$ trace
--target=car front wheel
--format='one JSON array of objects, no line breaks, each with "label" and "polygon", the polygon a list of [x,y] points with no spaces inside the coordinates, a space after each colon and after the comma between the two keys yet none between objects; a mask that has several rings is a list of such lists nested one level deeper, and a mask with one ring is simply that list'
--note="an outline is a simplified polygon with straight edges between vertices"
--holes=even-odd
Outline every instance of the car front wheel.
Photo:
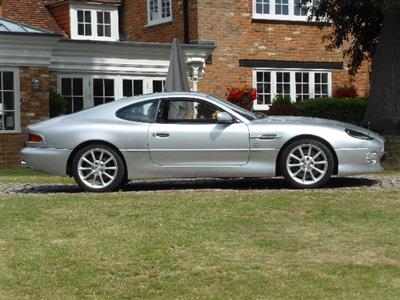
[{"label": "car front wheel", "polygon": [[331,178],[334,168],[334,159],[332,154],[328,147],[322,143],[318,141],[310,139],[303,139],[292,143],[286,147],[281,156],[281,169],[285,178],[289,185],[295,188],[305,189],[308,188],[318,188],[324,185]]},{"label": "car front wheel", "polygon": [[73,175],[76,181],[84,190],[94,192],[105,192],[117,190],[121,185],[125,178],[125,170],[123,160],[120,154],[111,147],[100,144],[92,145],[81,148],[76,154],[73,163]]}]

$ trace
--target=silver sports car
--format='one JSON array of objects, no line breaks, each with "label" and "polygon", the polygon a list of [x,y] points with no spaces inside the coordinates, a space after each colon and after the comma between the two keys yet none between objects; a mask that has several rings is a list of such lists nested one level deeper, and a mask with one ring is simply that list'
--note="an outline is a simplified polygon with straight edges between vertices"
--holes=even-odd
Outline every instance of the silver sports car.
[{"label": "silver sports car", "polygon": [[105,104],[73,114],[55,118],[29,126],[27,146],[22,150],[23,163],[34,169],[64,176],[73,176],[78,184],[85,190],[102,192],[115,190],[130,179],[200,177],[267,177],[284,176],[288,184],[295,188],[317,188],[322,186],[334,175],[350,175],[383,171],[380,163],[384,156],[384,139],[371,131],[349,124],[329,120],[299,117],[259,117],[212,95],[194,93],[164,93],[129,98]]}]

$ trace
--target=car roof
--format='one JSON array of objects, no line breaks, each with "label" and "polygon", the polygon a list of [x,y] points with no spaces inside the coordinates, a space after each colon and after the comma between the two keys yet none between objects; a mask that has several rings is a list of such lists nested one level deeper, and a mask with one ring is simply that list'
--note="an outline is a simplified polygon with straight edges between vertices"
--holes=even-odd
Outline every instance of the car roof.
[{"label": "car roof", "polygon": [[161,93],[156,93],[130,97],[124,98],[101,105],[89,108],[66,116],[71,119],[87,118],[88,116],[95,115],[99,116],[104,115],[110,114],[110,112],[114,113],[116,111],[121,108],[134,103],[154,99],[160,99],[168,97],[186,97],[207,98],[208,100],[208,95],[203,93],[187,92],[165,92]]}]

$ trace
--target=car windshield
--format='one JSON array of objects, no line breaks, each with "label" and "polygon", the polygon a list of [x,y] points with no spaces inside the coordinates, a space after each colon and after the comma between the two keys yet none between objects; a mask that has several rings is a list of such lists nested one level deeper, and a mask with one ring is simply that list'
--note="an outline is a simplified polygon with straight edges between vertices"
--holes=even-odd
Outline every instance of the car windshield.
[{"label": "car windshield", "polygon": [[239,114],[243,117],[250,121],[252,121],[258,119],[258,117],[257,115],[238,106],[226,100],[214,95],[208,97],[220,101],[224,105],[228,107],[232,110]]}]

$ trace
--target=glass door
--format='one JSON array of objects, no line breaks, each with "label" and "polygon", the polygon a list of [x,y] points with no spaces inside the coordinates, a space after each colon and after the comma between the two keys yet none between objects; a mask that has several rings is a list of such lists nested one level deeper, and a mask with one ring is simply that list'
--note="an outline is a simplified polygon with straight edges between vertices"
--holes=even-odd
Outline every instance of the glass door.
[{"label": "glass door", "polygon": [[93,102],[94,106],[95,106],[110,102],[115,100],[115,98],[114,79],[97,78],[93,78]]},{"label": "glass door", "polygon": [[129,78],[127,79],[123,79],[122,81],[122,85],[123,95],[122,93],[123,98],[142,95],[144,94],[144,83],[143,79],[133,79]]}]

